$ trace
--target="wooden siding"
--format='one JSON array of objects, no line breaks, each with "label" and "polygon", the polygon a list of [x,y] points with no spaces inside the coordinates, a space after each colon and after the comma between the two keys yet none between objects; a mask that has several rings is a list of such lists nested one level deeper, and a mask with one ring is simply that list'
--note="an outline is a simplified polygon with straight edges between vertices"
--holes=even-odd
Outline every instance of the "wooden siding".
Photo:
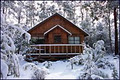
[{"label": "wooden siding", "polygon": [[65,31],[58,27],[56,28],[52,31],[48,33],[48,40],[49,38],[48,42],[45,43],[54,44],[54,36],[56,35],[60,35],[61,37],[61,43],[63,44],[67,44],[68,42],[67,37],[69,34],[65,32]]},{"label": "wooden siding", "polygon": [[[34,28],[34,29],[29,31],[29,32],[33,38],[33,36],[44,36],[43,33],[44,35],[44,31],[45,32],[56,25],[59,25],[63,27],[68,30],[68,31],[72,33],[72,36],[80,36],[81,42],[81,44],[84,40],[84,33],[79,29],[75,26],[62,17],[57,15],[55,16],[54,16],[51,18],[50,18],[46,21],[39,25],[36,25],[39,27]],[[57,29],[52,30],[49,34],[45,36],[45,38],[46,43],[51,43],[52,45],[53,41],[53,38],[54,34],[58,34],[57,33],[62,35],[62,39],[65,39],[61,41],[63,42],[61,43],[68,43],[68,39],[67,36],[69,36],[67,33],[60,29],[56,28]]]},{"label": "wooden siding", "polygon": [[58,25],[60,25],[71,32],[73,34],[84,35],[79,29],[67,21],[63,18],[59,16],[53,16],[53,17],[46,21],[41,25],[37,25],[39,26],[29,32],[31,34],[37,34],[35,33],[39,34],[43,34],[43,33],[56,25],[60,24]]}]

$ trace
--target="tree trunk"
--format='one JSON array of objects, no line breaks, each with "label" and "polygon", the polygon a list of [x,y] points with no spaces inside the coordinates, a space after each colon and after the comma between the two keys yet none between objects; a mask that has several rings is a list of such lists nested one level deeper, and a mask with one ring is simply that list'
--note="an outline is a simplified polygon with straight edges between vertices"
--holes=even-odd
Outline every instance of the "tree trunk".
[{"label": "tree trunk", "polygon": [[80,9],[81,13],[81,21],[83,21],[83,13],[82,8]]},{"label": "tree trunk", "polygon": [[21,23],[21,7],[20,10],[18,12],[18,24]]},{"label": "tree trunk", "polygon": [[26,9],[26,25],[28,25],[28,11]]},{"label": "tree trunk", "polygon": [[[120,56],[120,27],[119,28],[119,52],[118,52]],[[120,20],[120,12],[119,14],[119,22]],[[120,23],[118,24],[120,25]]]},{"label": "tree trunk", "polygon": [[3,15],[5,12],[5,0],[3,3]]},{"label": "tree trunk", "polygon": [[118,38],[117,25],[117,17],[116,8],[114,8],[114,20],[115,32],[115,55],[119,54],[118,53]]},{"label": "tree trunk", "polygon": [[110,49],[113,54],[112,44],[111,35],[111,31],[110,18],[110,10],[109,8],[108,19],[109,31],[109,36],[110,48]]}]

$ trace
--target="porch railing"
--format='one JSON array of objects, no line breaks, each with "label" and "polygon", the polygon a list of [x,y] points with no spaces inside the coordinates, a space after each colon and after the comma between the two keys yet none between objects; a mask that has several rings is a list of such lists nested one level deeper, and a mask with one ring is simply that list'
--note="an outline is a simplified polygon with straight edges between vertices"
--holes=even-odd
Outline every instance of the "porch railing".
[{"label": "porch railing", "polygon": [[81,44],[37,44],[35,45],[31,45],[31,48],[35,48],[35,50],[30,53],[82,53],[83,47],[83,45]]}]

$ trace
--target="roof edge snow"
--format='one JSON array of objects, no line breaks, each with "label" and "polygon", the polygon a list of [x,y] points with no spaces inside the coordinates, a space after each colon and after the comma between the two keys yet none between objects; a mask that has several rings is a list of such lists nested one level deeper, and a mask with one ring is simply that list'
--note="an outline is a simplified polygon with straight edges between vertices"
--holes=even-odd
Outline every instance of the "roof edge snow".
[{"label": "roof edge snow", "polygon": [[44,31],[44,35],[45,35],[57,27],[59,27],[65,31],[66,32],[70,34],[71,36],[72,34],[72,33],[68,31],[68,30],[63,27],[59,25],[55,25],[55,26],[51,28],[45,32]]}]

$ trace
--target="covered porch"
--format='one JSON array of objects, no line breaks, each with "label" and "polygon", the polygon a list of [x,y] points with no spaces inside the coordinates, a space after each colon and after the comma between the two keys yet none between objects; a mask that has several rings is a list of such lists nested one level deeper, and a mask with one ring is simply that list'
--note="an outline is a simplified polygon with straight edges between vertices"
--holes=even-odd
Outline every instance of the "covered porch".
[{"label": "covered porch", "polygon": [[33,45],[30,45],[30,47],[36,49],[29,53],[35,53],[33,54],[40,53],[38,54],[45,53],[43,54],[52,53],[82,53],[83,47],[83,45],[81,44],[37,44]]},{"label": "covered porch", "polygon": [[43,61],[43,59],[48,60],[53,60],[66,58],[70,58],[70,57],[78,55],[82,53],[83,49],[83,45],[81,44],[36,44],[34,45],[30,45],[31,48],[34,48],[34,50],[33,50],[29,52],[28,52],[26,56],[29,57],[30,56],[34,58],[34,60],[38,60],[42,59]]}]

